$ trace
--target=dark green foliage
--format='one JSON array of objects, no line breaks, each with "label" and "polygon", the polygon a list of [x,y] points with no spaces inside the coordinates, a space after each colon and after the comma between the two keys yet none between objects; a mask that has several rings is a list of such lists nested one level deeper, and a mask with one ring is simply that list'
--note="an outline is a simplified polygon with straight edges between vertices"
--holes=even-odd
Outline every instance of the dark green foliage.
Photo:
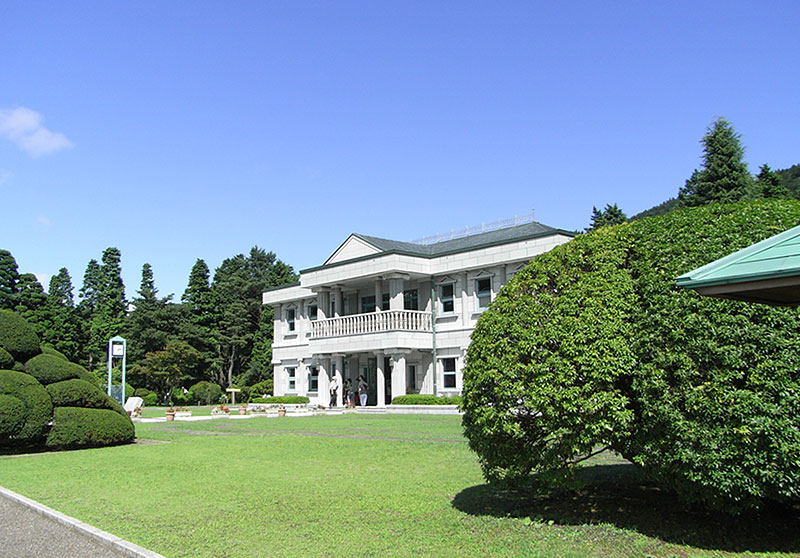
[{"label": "dark green foliage", "polygon": [[46,302],[41,312],[44,331],[41,335],[42,344],[47,342],[73,362],[80,362],[83,345],[83,330],[78,310],[74,306],[71,279],[66,268],[61,268],[58,273],[51,278]]},{"label": "dark green foliage", "polygon": [[199,352],[183,341],[168,342],[163,350],[147,354],[140,366],[145,376],[149,379],[148,385],[156,391],[162,399],[162,403],[170,403],[174,389],[179,387],[185,377],[185,371],[195,368],[202,357]]},{"label": "dark green foliage", "polygon": [[159,396],[155,393],[150,393],[142,397],[143,401],[143,405],[148,406],[159,406]]},{"label": "dark green foliage", "polygon": [[[51,399],[45,388],[30,375],[20,372],[5,370],[0,370],[0,395],[7,396],[3,400],[10,405],[8,413],[3,405],[0,409],[0,444],[34,443],[42,439],[46,434],[53,411]],[[18,400],[24,407],[24,417],[20,416]]]},{"label": "dark green foliage", "polygon": [[393,398],[391,402],[392,405],[460,405],[462,400],[461,396],[442,397],[438,397],[434,395],[424,394],[408,394]]},{"label": "dark green foliage", "polygon": [[189,389],[189,398],[191,402],[204,405],[215,404],[219,403],[222,392],[222,388],[217,384],[206,381],[202,381],[192,385]]},{"label": "dark green foliage", "polygon": [[789,168],[775,171],[775,172],[780,178],[782,185],[788,189],[793,197],[800,198],[800,164],[795,164]]},{"label": "dark green foliage", "polygon": [[44,385],[71,379],[79,378],[96,385],[95,377],[89,372],[79,365],[70,362],[56,355],[50,354],[41,354],[27,361],[25,367],[25,371]]},{"label": "dark green foliage", "polygon": [[97,386],[81,379],[71,379],[50,384],[45,386],[52,399],[54,407],[76,407],[99,408],[114,410],[118,410],[119,405]]},{"label": "dark green foliage", "polygon": [[756,178],[756,191],[762,198],[790,198],[791,195],[787,187],[781,183],[780,176],[771,170],[769,165],[765,164],[760,167],[760,171]]},{"label": "dark green foliage", "polygon": [[64,360],[69,360],[65,355],[51,346],[47,345],[41,345],[41,349],[42,353],[48,355],[55,356]]},{"label": "dark green foliage", "polygon": [[0,348],[4,349],[14,357],[18,361],[25,362],[30,358],[40,353],[40,348],[39,341],[32,327],[19,315],[9,310],[0,310]]},{"label": "dark green foliage", "polygon": [[250,390],[251,397],[266,397],[271,396],[274,390],[274,383],[272,379],[270,379],[251,385]]},{"label": "dark green foliage", "polygon": [[796,225],[800,219],[800,203],[776,200],[733,204],[715,204],[588,233],[537,258],[502,290],[490,309],[483,314],[473,334],[464,374],[463,423],[471,447],[478,453],[485,476],[492,481],[517,480],[532,472],[564,472],[574,461],[600,447],[611,447],[644,468],[653,478],[677,490],[684,498],[729,511],[758,506],[765,500],[800,500],[800,320],[798,311],[708,298],[677,288],[674,279],[681,274]]},{"label": "dark green foliage", "polygon": [[302,396],[290,396],[277,396],[262,398],[256,398],[251,401],[252,403],[273,404],[306,404],[310,401],[308,397]]},{"label": "dark green foliage", "polygon": [[72,407],[56,407],[54,411],[53,426],[47,438],[46,445],[51,448],[58,449],[92,447],[129,443],[133,441],[135,436],[134,427],[129,418],[117,412],[105,409],[91,409]]},{"label": "dark green foliage", "polygon": [[0,370],[7,369],[12,369],[15,361],[12,355],[7,351],[0,346]]},{"label": "dark green foliage", "polygon": [[703,154],[703,165],[700,170],[696,170],[678,195],[683,206],[699,206],[714,202],[733,202],[758,197],[754,190],[754,182],[744,160],[744,149],[740,142],[741,137],[726,119],[718,118],[709,128],[701,140],[704,147]]},{"label": "dark green foliage", "polygon": [[43,313],[47,297],[41,285],[34,274],[28,273],[20,274],[17,286],[17,304],[15,311],[32,326],[37,336],[41,336],[45,330],[46,326]]},{"label": "dark green foliage", "polygon": [[607,204],[603,211],[598,210],[597,208],[593,206],[592,214],[590,220],[590,226],[584,230],[589,231],[605,226],[609,226],[623,223],[627,221],[627,217],[623,211],[615,204],[613,205]]},{"label": "dark green foliage", "polygon": [[16,306],[17,284],[19,277],[17,264],[15,259],[9,251],[0,249],[0,310],[13,310]]},{"label": "dark green foliage", "polygon": [[27,416],[27,406],[23,401],[14,395],[0,394],[0,443],[10,438],[21,431],[25,424]]},{"label": "dark green foliage", "polygon": [[679,200],[676,198],[670,198],[670,199],[658,205],[637,214],[630,218],[630,221],[632,221],[647,217],[664,215],[679,207]]}]

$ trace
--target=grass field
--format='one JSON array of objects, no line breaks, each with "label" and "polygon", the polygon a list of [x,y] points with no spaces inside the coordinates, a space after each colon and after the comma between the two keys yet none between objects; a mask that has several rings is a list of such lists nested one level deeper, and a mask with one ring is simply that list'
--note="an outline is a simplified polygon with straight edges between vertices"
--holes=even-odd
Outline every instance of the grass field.
[{"label": "grass field", "polygon": [[736,520],[686,509],[669,495],[641,480],[635,468],[610,455],[599,456],[580,474],[585,486],[573,492],[508,493],[484,485],[477,462],[461,434],[459,416],[348,415],[137,424],[137,445],[0,458],[0,485],[169,557],[374,556],[677,557],[800,556],[800,512],[796,509],[771,510]]}]

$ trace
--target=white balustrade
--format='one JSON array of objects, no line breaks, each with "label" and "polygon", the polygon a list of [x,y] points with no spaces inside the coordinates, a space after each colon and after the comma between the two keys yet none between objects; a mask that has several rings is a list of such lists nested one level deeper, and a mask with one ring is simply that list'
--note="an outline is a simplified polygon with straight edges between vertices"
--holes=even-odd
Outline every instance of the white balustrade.
[{"label": "white balustrade", "polygon": [[409,331],[432,332],[430,312],[407,310],[390,310],[385,311],[351,315],[315,321],[311,322],[312,326],[312,338],[322,338],[355,335],[393,331]]}]

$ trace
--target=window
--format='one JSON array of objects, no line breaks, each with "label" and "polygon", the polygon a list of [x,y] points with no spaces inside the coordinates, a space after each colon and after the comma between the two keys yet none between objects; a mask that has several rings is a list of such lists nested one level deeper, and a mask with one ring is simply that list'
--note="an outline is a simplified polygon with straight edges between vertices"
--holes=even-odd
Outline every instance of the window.
[{"label": "window", "polygon": [[367,313],[374,312],[376,307],[375,300],[375,295],[369,296],[361,297],[361,313]]},{"label": "window", "polygon": [[296,367],[286,367],[287,381],[287,391],[292,392],[296,391]]},{"label": "window", "polygon": [[419,306],[418,293],[417,289],[410,290],[404,291],[404,310],[419,310]]},{"label": "window", "polygon": [[318,318],[318,308],[316,304],[311,304],[308,308],[308,312],[309,320],[312,321],[316,321]]},{"label": "window", "polygon": [[408,364],[407,367],[407,392],[410,393],[416,392],[417,389],[416,384],[416,380],[417,364]]},{"label": "window", "polygon": [[313,366],[309,368],[308,387],[309,392],[317,392],[318,390],[319,370],[319,366]]},{"label": "window", "polygon": [[477,305],[478,309],[486,309],[491,302],[491,278],[487,277],[475,279],[475,287],[478,303]]},{"label": "window", "polygon": [[444,388],[456,388],[456,358],[442,358],[443,368],[443,382]]},{"label": "window", "polygon": [[287,328],[288,332],[295,332],[295,309],[288,309],[286,314],[287,320]]},{"label": "window", "polygon": [[452,313],[454,312],[454,283],[446,284],[440,286],[440,296],[441,310],[443,314]]},{"label": "window", "polygon": [[390,308],[390,297],[389,293],[384,293],[382,296],[382,302],[381,309],[384,311],[388,311]]}]

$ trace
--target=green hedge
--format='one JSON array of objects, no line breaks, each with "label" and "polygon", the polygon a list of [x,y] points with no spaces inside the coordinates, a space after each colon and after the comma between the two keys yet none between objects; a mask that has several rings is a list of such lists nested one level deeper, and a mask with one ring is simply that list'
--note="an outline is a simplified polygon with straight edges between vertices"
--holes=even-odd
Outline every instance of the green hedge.
[{"label": "green hedge", "polygon": [[41,354],[25,362],[25,372],[33,376],[43,384],[47,385],[53,383],[71,379],[79,378],[96,385],[96,378],[84,368],[52,354]]},{"label": "green hedge", "polygon": [[41,350],[43,354],[47,354],[55,356],[63,359],[64,360],[70,360],[64,354],[53,347],[49,345],[41,345]]},{"label": "green hedge", "polygon": [[16,396],[4,394],[0,394],[0,440],[9,439],[21,431],[25,424],[27,416],[27,407],[23,401]]},{"label": "green hedge", "polygon": [[252,403],[271,404],[306,404],[310,401],[308,397],[302,396],[291,396],[287,395],[285,396],[277,396],[262,398],[256,398],[250,402]]},{"label": "green hedge", "polygon": [[40,347],[39,340],[31,326],[20,316],[9,310],[0,310],[0,348],[4,349],[14,357],[16,361],[25,362],[41,352]]},{"label": "green hedge", "polygon": [[13,368],[15,361],[12,355],[7,351],[0,346],[0,370],[9,369],[9,370]]},{"label": "green hedge", "polygon": [[92,447],[121,444],[133,442],[135,435],[134,426],[128,417],[107,409],[90,409],[71,407],[56,407],[54,411],[53,425],[46,442],[47,447],[58,449]]},{"label": "green hedge", "polygon": [[148,407],[155,406],[159,406],[159,399],[157,394],[152,392],[142,397],[143,401],[143,405]]},{"label": "green hedge", "polygon": [[461,396],[440,397],[430,394],[408,394],[393,398],[391,402],[392,405],[461,405]]},{"label": "green hedge", "polygon": [[463,423],[470,446],[478,455],[485,477],[492,482],[523,479],[530,473],[555,473],[569,469],[569,463],[598,447],[611,447],[688,500],[728,511],[760,506],[766,500],[800,501],[800,314],[797,310],[709,298],[677,287],[675,277],[799,224],[800,202],[767,200],[733,204],[714,204],[592,231],[537,257],[502,289],[489,310],[483,313],[473,333],[464,371]]},{"label": "green hedge", "polygon": [[218,404],[222,393],[222,388],[217,384],[206,381],[200,381],[190,387],[188,392],[190,402],[202,405]]},{"label": "green hedge", "polygon": [[[6,406],[0,406],[0,432],[0,443],[6,444],[18,442],[33,443],[43,438],[46,434],[53,411],[52,401],[46,389],[33,377],[24,373],[6,370],[0,370],[0,395],[6,396],[4,399],[12,411],[6,413]],[[16,401],[21,402],[24,406],[24,421],[19,413],[19,405]]]},{"label": "green hedge", "polygon": [[122,407],[98,387],[82,379],[72,379],[53,383],[46,386],[47,390],[51,396],[54,407],[78,407],[97,408],[114,410],[118,412]]}]

